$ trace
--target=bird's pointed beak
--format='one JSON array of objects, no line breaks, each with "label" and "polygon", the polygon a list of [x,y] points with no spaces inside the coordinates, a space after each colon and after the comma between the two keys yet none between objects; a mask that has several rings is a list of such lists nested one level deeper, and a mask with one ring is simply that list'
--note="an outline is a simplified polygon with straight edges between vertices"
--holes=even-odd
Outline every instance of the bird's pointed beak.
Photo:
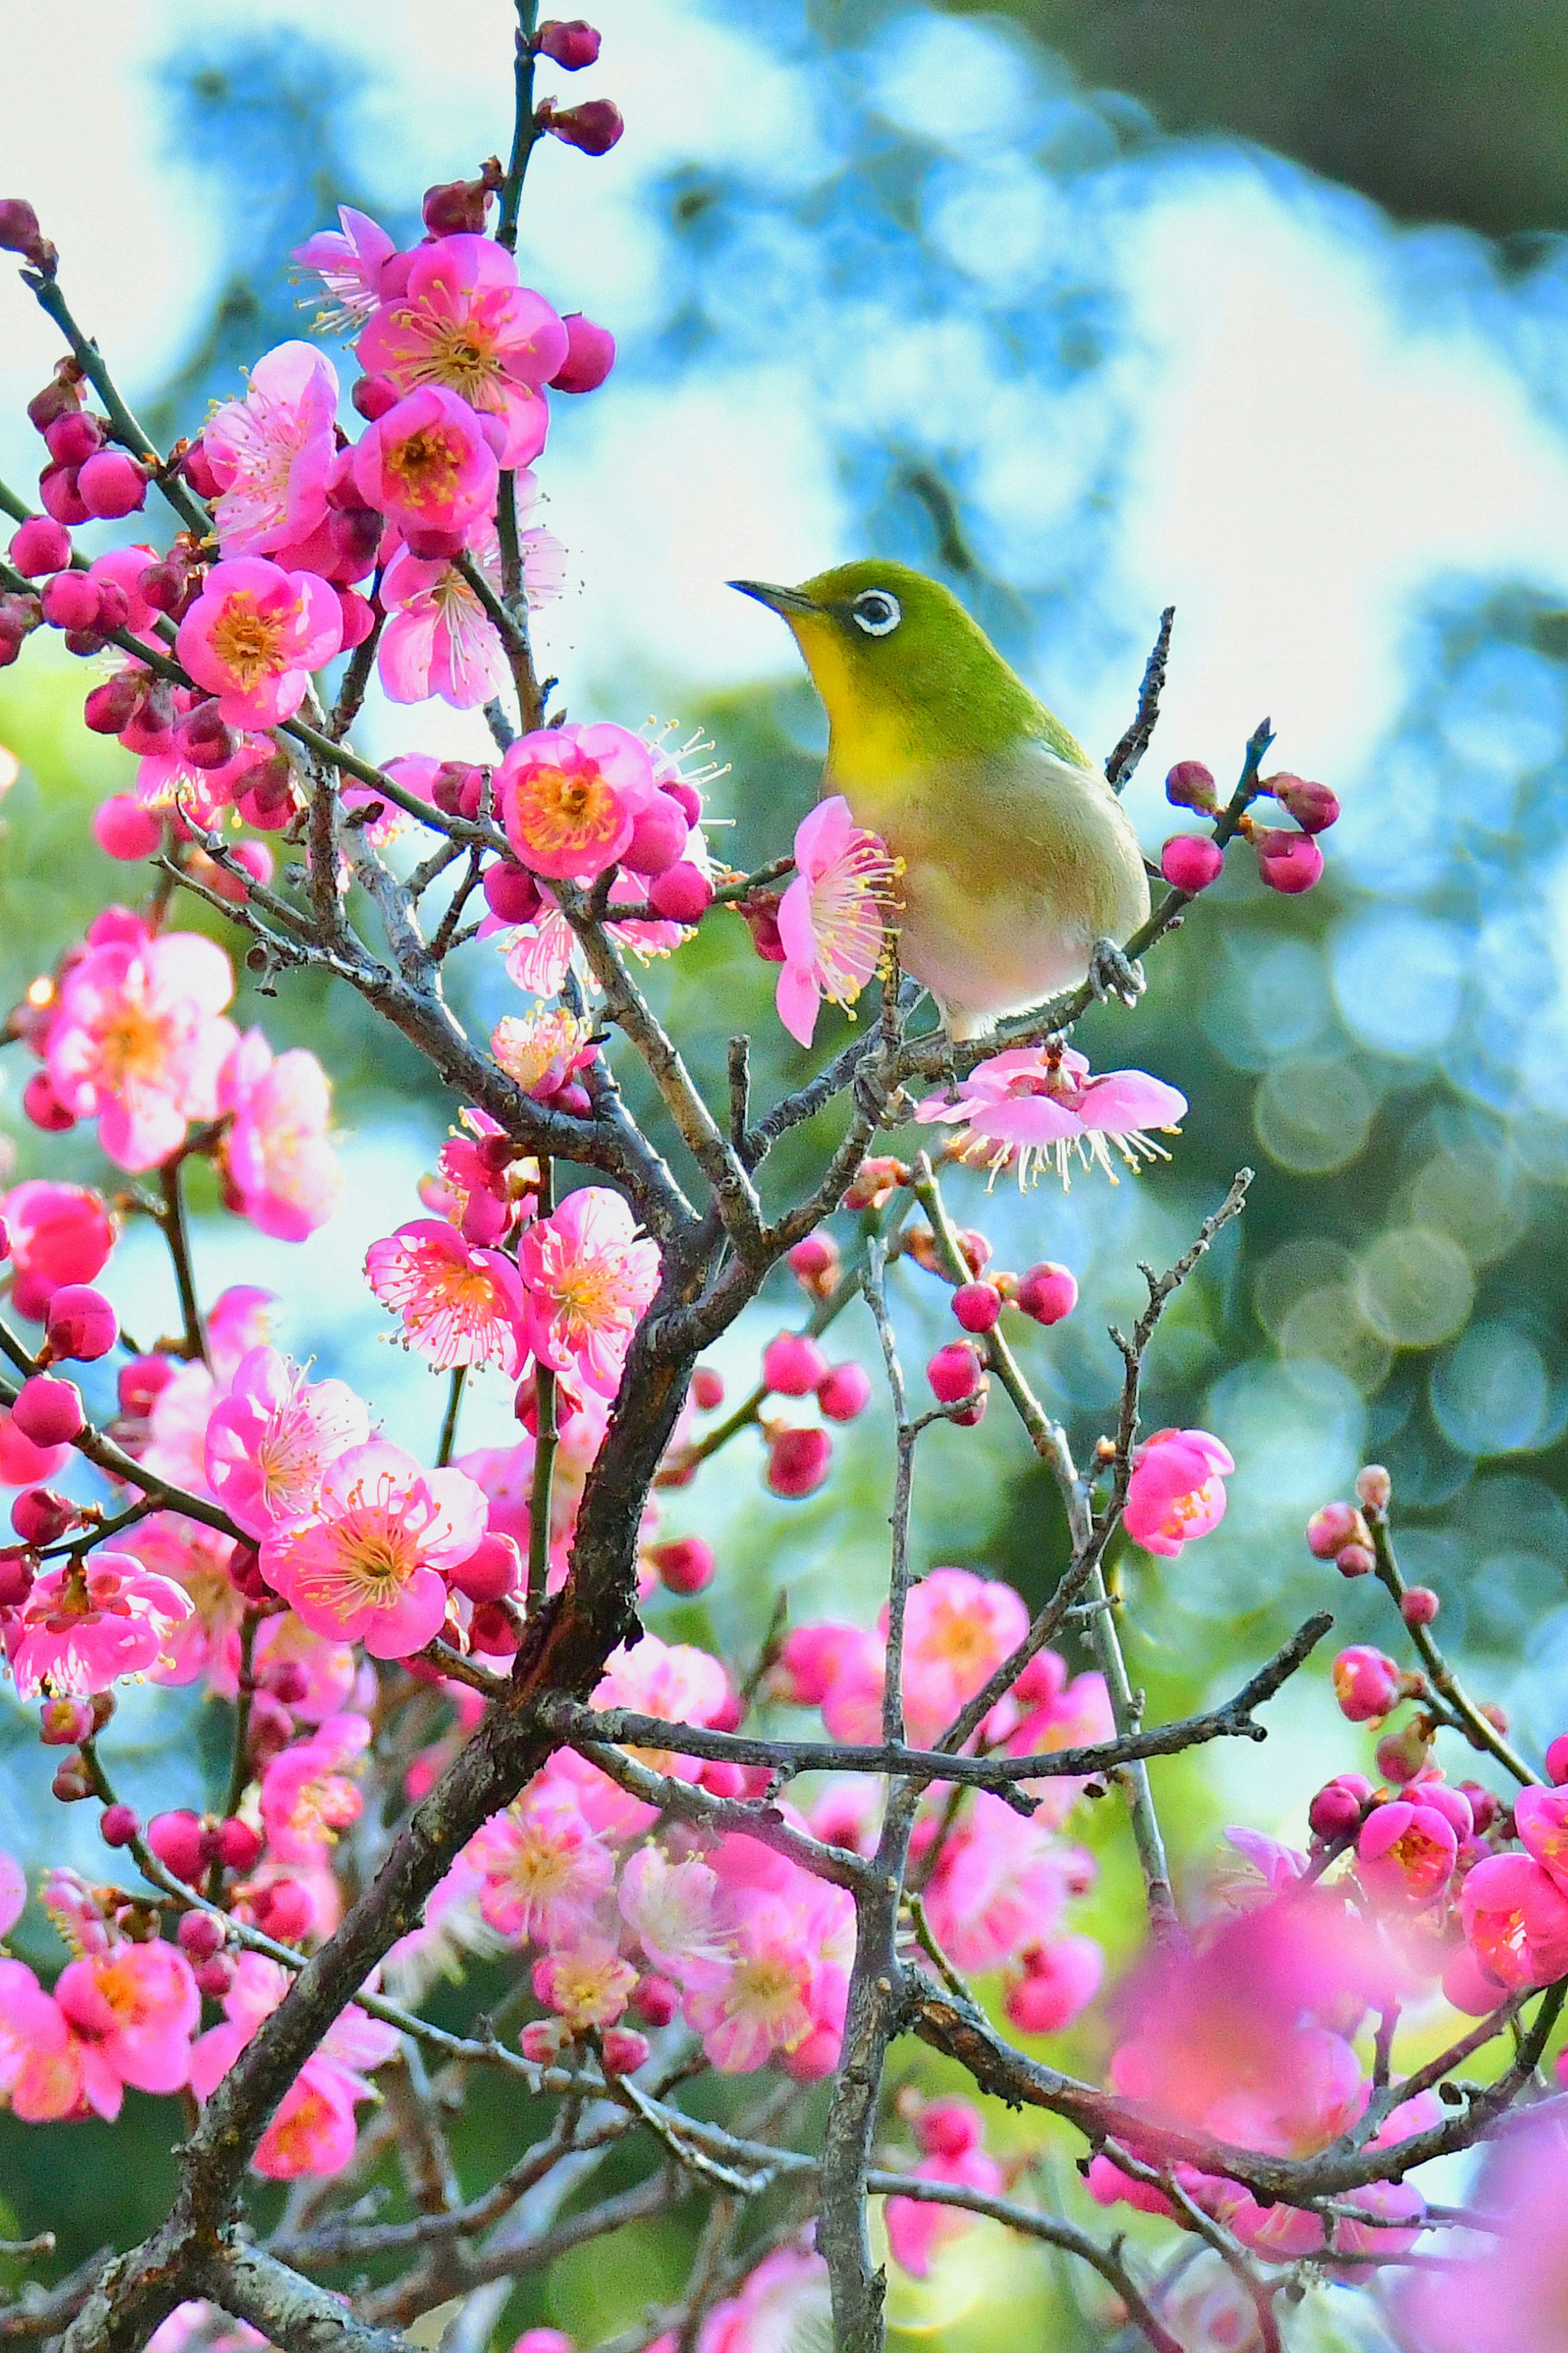
[{"label": "bird's pointed beak", "polygon": [[823,609],[808,596],[796,588],[750,580],[733,580],[726,584],[735,590],[754,599],[787,619],[793,617],[816,615]]}]

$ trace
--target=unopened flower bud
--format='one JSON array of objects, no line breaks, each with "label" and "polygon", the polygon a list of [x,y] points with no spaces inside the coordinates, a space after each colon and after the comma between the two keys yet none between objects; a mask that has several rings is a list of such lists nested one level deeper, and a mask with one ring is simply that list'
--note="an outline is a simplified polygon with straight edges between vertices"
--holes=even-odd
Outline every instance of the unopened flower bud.
[{"label": "unopened flower bud", "polygon": [[600,55],[601,37],[596,28],[584,20],[547,20],[539,26],[533,43],[535,51],[568,71],[578,71],[595,63]]},{"label": "unopened flower bud", "polygon": [[801,1499],[823,1485],[830,1469],[832,1442],[827,1431],[807,1428],[779,1428],[771,1432],[765,1483],[773,1493],[786,1499]]},{"label": "unopened flower bud", "polygon": [[214,1955],[195,1967],[193,1972],[199,1991],[209,2000],[221,2000],[233,1986],[235,1976],[234,1959],[225,1951]]},{"label": "unopened flower bud", "polygon": [[137,586],[142,597],[156,610],[178,618],[195,592],[196,582],[196,572],[175,552],[145,568],[139,576]]},{"label": "unopened flower bud", "polygon": [[863,1161],[855,1177],[844,1195],[843,1207],[847,1210],[859,1212],[881,1208],[899,1187],[909,1183],[910,1175],[910,1167],[899,1158],[889,1155],[871,1155]]},{"label": "unopened flower bud", "polygon": [[238,747],[237,737],[221,715],[216,697],[201,701],[184,715],[174,731],[174,740],[181,755],[192,765],[206,771],[223,766],[234,758]]},{"label": "unopened flower bud", "polygon": [[154,1816],[147,1826],[146,1841],[153,1852],[170,1873],[186,1883],[195,1883],[212,1854],[211,1843],[199,1818],[188,1810],[175,1810]]},{"label": "unopened flower bud", "polygon": [[1331,828],[1339,818],[1342,806],[1334,793],[1323,785],[1284,773],[1268,780],[1266,786],[1301,829],[1308,834],[1317,834]]},{"label": "unopened flower bud", "polygon": [[310,1694],[310,1677],[298,1660],[285,1658],[275,1662],[268,1662],[258,1678],[259,1687],[268,1692],[282,1706],[291,1709],[299,1707]]},{"label": "unopened flower bud", "polygon": [[690,828],[683,812],[671,797],[659,792],[634,820],[631,837],[621,861],[632,874],[651,877],[662,874],[682,859]]},{"label": "unopened flower bud", "polygon": [[99,1291],[88,1284],[63,1284],[49,1299],[46,1325],[47,1343],[55,1358],[92,1362],[110,1352],[119,1336],[118,1318],[112,1303]]},{"label": "unopened flower bud", "polygon": [[90,516],[96,519],[117,519],[138,510],[145,504],[148,477],[142,467],[124,450],[107,448],[95,452],[80,465],[77,477],[77,491]]},{"label": "unopened flower bud", "polygon": [[63,524],[75,528],[93,519],[78,489],[77,469],[51,463],[41,471],[38,480],[38,496],[47,512]]},{"label": "unopened flower bud", "polygon": [[70,564],[71,543],[68,531],[52,517],[46,515],[33,517],[20,525],[10,540],[8,553],[13,568],[28,577],[38,577],[65,569]]},{"label": "unopened flower bud", "polygon": [[602,2030],[600,2043],[602,2063],[606,2076],[628,2075],[644,2064],[650,2054],[650,2044],[646,2037],[635,2030],[619,2027],[611,2027]]},{"label": "unopened flower bud", "polygon": [[563,317],[568,338],[567,356],[560,370],[550,381],[550,388],[570,395],[584,394],[599,387],[614,366],[616,347],[613,333],[579,313],[571,313]]},{"label": "unopened flower bud", "polygon": [[314,1906],[309,1890],[298,1881],[285,1877],[254,1892],[249,1899],[258,1925],[266,1934],[284,1943],[295,1943],[309,1931],[314,1918]]},{"label": "unopened flower bud", "polygon": [[256,1771],[261,1774],[268,1763],[287,1746],[294,1736],[295,1725],[288,1707],[264,1690],[258,1689],[253,1697],[247,1739],[249,1759]]},{"label": "unopened flower bud", "polygon": [[1360,1511],[1348,1502],[1334,1501],[1320,1508],[1307,1523],[1306,1536],[1308,1546],[1314,1557],[1331,1560],[1347,1545],[1370,1543],[1370,1535]]},{"label": "unopened flower bud", "polygon": [[184,1913],[180,1917],[176,1932],[178,1945],[191,1961],[198,1965],[210,1959],[225,1947],[226,1935],[223,1924],[210,1913],[194,1910]]},{"label": "unopened flower bud", "polygon": [[495,1656],[511,1656],[519,1647],[520,1634],[512,1617],[499,1600],[489,1600],[475,1605],[470,1626],[471,1647]]},{"label": "unopened flower bud", "polygon": [[21,1099],[23,1111],[32,1124],[46,1132],[56,1133],[66,1132],[76,1124],[76,1116],[60,1101],[46,1071],[38,1071],[26,1082]]},{"label": "unopened flower bud", "polygon": [[1352,1543],[1345,1546],[1334,1556],[1335,1565],[1341,1575],[1350,1579],[1372,1573],[1376,1565],[1374,1553],[1366,1546],[1359,1543]]},{"label": "unopened flower bud", "polygon": [[280,750],[255,767],[247,771],[243,789],[237,796],[236,806],[245,822],[263,831],[278,830],[288,825],[299,805],[290,763]]},{"label": "unopened flower bud", "polygon": [[65,1758],[56,1771],[51,1781],[51,1792],[58,1801],[69,1803],[81,1801],[95,1794],[91,1779],[80,1757],[73,1753]]},{"label": "unopened flower bud", "polygon": [[87,1701],[74,1698],[56,1698],[44,1701],[40,1712],[40,1738],[45,1745],[74,1746],[92,1736],[95,1729],[91,1708]]},{"label": "unopened flower bud", "polygon": [[1362,1776],[1348,1774],[1336,1777],[1317,1792],[1309,1807],[1308,1820],[1313,1834],[1321,1840],[1331,1841],[1344,1837],[1358,1828],[1365,1802],[1373,1795],[1373,1785]]},{"label": "unopened flower bud", "polygon": [[524,868],[510,859],[499,858],[486,867],[481,877],[483,894],[490,912],[503,923],[521,925],[533,922],[544,902],[537,879]]},{"label": "unopened flower bud", "polygon": [[43,434],[59,417],[80,407],[79,372],[74,359],[68,357],[58,364],[56,374],[52,380],[27,402],[26,413],[37,430]]},{"label": "unopened flower bud", "polygon": [[669,2024],[679,2013],[680,2003],[679,1989],[668,1980],[653,1974],[643,1976],[630,1997],[631,2006],[648,2025],[657,2029]]},{"label": "unopened flower bud", "polygon": [[981,1387],[983,1376],[979,1356],[969,1341],[955,1341],[943,1345],[931,1358],[926,1368],[929,1384],[942,1404],[955,1404],[974,1396]]},{"label": "unopened flower bud", "polygon": [[104,445],[104,433],[98,418],[89,412],[73,407],[50,423],[43,436],[51,459],[63,465],[79,467]]},{"label": "unopened flower bud", "polygon": [[714,1368],[700,1365],[694,1371],[691,1380],[691,1396],[698,1409],[707,1413],[715,1410],[723,1403],[726,1391],[722,1376]]},{"label": "unopened flower bud", "polygon": [[830,1368],[817,1386],[816,1394],[819,1409],[829,1420],[843,1423],[858,1419],[869,1403],[872,1392],[870,1377],[860,1364],[849,1361]]},{"label": "unopened flower bud", "polygon": [[715,1570],[715,1558],[711,1546],[699,1536],[689,1536],[652,1546],[647,1556],[667,1589],[681,1596],[700,1592],[711,1582]]},{"label": "unopened flower bud", "polygon": [[585,154],[598,158],[610,151],[620,140],[626,124],[617,107],[608,100],[593,100],[565,110],[557,110],[547,101],[539,109],[537,118],[542,128]]},{"label": "unopened flower bud", "polygon": [[151,1412],[153,1402],[174,1376],[174,1366],[167,1356],[154,1354],[133,1358],[121,1367],[117,1376],[117,1398],[121,1414],[142,1419]]},{"label": "unopened flower bud", "polygon": [[91,733],[117,736],[135,714],[142,698],[142,681],[132,670],[123,670],[91,689],[84,700],[83,721]]},{"label": "unopened flower bud", "polygon": [[478,178],[437,184],[425,192],[421,211],[426,229],[437,238],[462,234],[481,236],[485,230],[488,208],[503,178],[499,160],[493,159]]},{"label": "unopened flower bud", "polygon": [[[34,1557],[27,1550],[15,1547],[0,1548],[0,1609],[20,1608],[27,1599],[36,1578],[37,1571]],[[74,1739],[87,1736],[82,1734],[73,1733],[68,1736]]]},{"label": "unopened flower bud", "polygon": [[1400,1603],[1401,1614],[1406,1625],[1413,1628],[1429,1625],[1439,1614],[1440,1599],[1436,1591],[1425,1586],[1411,1586],[1405,1591]]},{"label": "unopened flower bud", "polygon": [[696,924],[714,900],[713,884],[696,864],[683,858],[650,880],[647,892],[648,900],[655,912],[665,920],[687,925]]},{"label": "unopened flower bud", "polygon": [[1174,765],[1168,773],[1165,782],[1166,797],[1172,805],[1211,814],[1217,806],[1215,778],[1205,764],[1196,760],[1184,760]]},{"label": "unopened flower bud", "polygon": [[1468,1803],[1471,1810],[1473,1833],[1478,1837],[1484,1836],[1498,1820],[1502,1810],[1500,1803],[1494,1793],[1473,1781],[1467,1781],[1458,1785],[1458,1788]]},{"label": "unopened flower bud", "polygon": [[96,626],[100,608],[100,587],[85,574],[68,570],[58,573],[46,583],[39,595],[43,618],[49,626],[65,631],[89,630]]},{"label": "unopened flower bud", "polygon": [[1568,1733],[1556,1736],[1547,1746],[1544,1758],[1545,1770],[1549,1780],[1554,1785],[1560,1786],[1568,1783]]},{"label": "unopened flower bud", "polygon": [[841,1271],[841,1260],[837,1246],[830,1234],[819,1229],[806,1236],[789,1250],[786,1261],[791,1271],[807,1292],[816,1297],[823,1297],[835,1286]]},{"label": "unopened flower bud", "polygon": [[36,1486],[23,1490],[14,1500],[11,1508],[12,1527],[26,1546],[40,1548],[57,1542],[76,1521],[78,1507],[68,1499],[48,1487]]},{"label": "unopened flower bud", "polygon": [[993,1284],[984,1282],[973,1282],[958,1286],[952,1296],[952,1311],[962,1328],[969,1333],[982,1335],[993,1329],[1000,1317],[1003,1303],[1001,1294]]},{"label": "unopened flower bud", "polygon": [[43,236],[33,206],[23,198],[0,199],[0,249],[16,252],[35,269],[51,276],[58,258],[54,246]]},{"label": "unopened flower bud", "polygon": [[368,422],[374,422],[395,406],[401,396],[390,379],[382,375],[370,375],[358,377],[351,388],[351,401],[357,413]]},{"label": "unopened flower bud", "polygon": [[35,1445],[45,1448],[70,1443],[85,1427],[85,1417],[80,1392],[72,1382],[37,1374],[22,1382],[11,1409],[12,1420],[16,1430]]},{"label": "unopened flower bud", "polygon": [[1012,1295],[1012,1303],[1041,1325],[1051,1326],[1072,1313],[1078,1303],[1079,1293],[1076,1279],[1068,1268],[1057,1262],[1046,1261],[1031,1267],[1019,1278]]},{"label": "unopened flower bud", "polygon": [[1389,1472],[1382,1464],[1368,1464],[1359,1472],[1355,1483],[1356,1493],[1365,1509],[1380,1514],[1387,1512],[1392,1493],[1392,1481]]},{"label": "unopened flower bud", "polygon": [[782,1396],[804,1397],[813,1393],[828,1370],[826,1360],[816,1341],[805,1334],[781,1333],[770,1343],[763,1355],[762,1367],[763,1381],[770,1391]]},{"label": "unopened flower bud", "polygon": [[1210,886],[1224,871],[1224,852],[1220,846],[1206,836],[1177,835],[1167,839],[1162,849],[1160,863],[1163,877],[1174,889],[1194,895]]},{"label": "unopened flower bud", "polygon": [[1384,1779],[1396,1786],[1403,1786],[1415,1779],[1427,1763],[1430,1751],[1428,1740],[1417,1721],[1410,1724],[1397,1733],[1386,1736],[1378,1742],[1375,1751],[1377,1768]]},{"label": "unopened flower bud", "polygon": [[1394,1661],[1368,1646],[1357,1645],[1341,1651],[1332,1667],[1332,1683],[1342,1713],[1352,1722],[1371,1721],[1389,1714],[1403,1692],[1400,1672]]},{"label": "unopened flower bud", "polygon": [[507,1534],[492,1531],[484,1535],[473,1554],[447,1571],[450,1584],[475,1602],[494,1602],[518,1591],[522,1584],[521,1558],[517,1542]]},{"label": "unopened flower bud", "polygon": [[226,1868],[243,1874],[254,1869],[261,1857],[263,1842],[259,1833],[249,1824],[236,1816],[229,1816],[219,1824],[216,1834],[216,1858]]},{"label": "unopened flower bud", "polygon": [[445,762],[437,772],[431,786],[431,798],[434,806],[444,813],[473,819],[478,818],[482,802],[484,778],[482,770],[471,763]]},{"label": "unopened flower bud", "polygon": [[1325,862],[1312,837],[1303,832],[1258,826],[1253,828],[1251,839],[1258,856],[1260,878],[1265,885],[1286,895],[1295,895],[1311,889],[1321,877]]},{"label": "unopened flower bud", "polygon": [[105,1808],[100,1820],[100,1833],[105,1844],[112,1848],[124,1848],[140,1835],[141,1826],[138,1815],[130,1806],[121,1803],[112,1803]]}]

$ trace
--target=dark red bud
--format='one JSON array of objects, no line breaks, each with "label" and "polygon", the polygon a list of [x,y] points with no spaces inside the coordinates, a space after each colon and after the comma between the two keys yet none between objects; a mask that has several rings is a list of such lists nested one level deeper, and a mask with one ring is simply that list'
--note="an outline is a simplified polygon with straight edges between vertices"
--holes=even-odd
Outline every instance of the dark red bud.
[{"label": "dark red bud", "polygon": [[45,276],[52,275],[58,256],[52,244],[43,237],[37,215],[31,204],[21,198],[0,199],[0,249],[15,252]]},{"label": "dark red bud", "polygon": [[597,157],[608,153],[620,140],[626,124],[617,107],[609,100],[595,100],[558,111],[547,101],[540,108],[537,118],[542,128],[587,155]]},{"label": "dark red bud", "polygon": [[535,51],[569,72],[580,70],[596,62],[601,50],[601,36],[595,26],[584,20],[547,20],[539,26],[534,41]]}]

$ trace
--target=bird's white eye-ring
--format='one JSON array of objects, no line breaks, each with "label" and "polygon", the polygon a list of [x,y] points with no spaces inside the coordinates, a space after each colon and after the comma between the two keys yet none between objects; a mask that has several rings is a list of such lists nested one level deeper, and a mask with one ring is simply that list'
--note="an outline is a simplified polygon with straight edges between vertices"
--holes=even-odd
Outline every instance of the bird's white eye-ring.
[{"label": "bird's white eye-ring", "polygon": [[897,599],[888,591],[873,588],[863,592],[854,599],[851,608],[852,617],[858,627],[867,634],[877,638],[885,637],[896,629],[901,619],[901,608]]}]

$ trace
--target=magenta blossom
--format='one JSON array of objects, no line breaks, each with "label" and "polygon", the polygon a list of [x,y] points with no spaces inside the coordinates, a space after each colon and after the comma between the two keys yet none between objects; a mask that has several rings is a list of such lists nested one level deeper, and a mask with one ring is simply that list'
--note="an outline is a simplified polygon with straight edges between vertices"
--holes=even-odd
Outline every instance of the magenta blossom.
[{"label": "magenta blossom", "polygon": [[107,1155],[132,1173],[152,1167],[184,1144],[187,1123],[216,1114],[217,1076],[237,1034],[223,1013],[233,994],[232,968],[223,949],[198,934],[167,933],[153,938],[138,924],[135,934],[94,946],[68,971],[48,1035],[47,1071],[56,1095],[77,1117],[100,1116],[100,1141]]},{"label": "magenta blossom", "polygon": [[360,1818],[363,1801],[352,1771],[371,1742],[371,1727],[364,1716],[351,1713],[328,1718],[310,1740],[294,1744],[274,1757],[263,1772],[260,1803],[268,1852],[277,1862],[308,1864],[321,1861],[341,1833]]},{"label": "magenta blossom", "polygon": [[202,449],[222,491],[214,512],[220,544],[226,557],[268,554],[313,533],[328,515],[327,482],[336,454],[334,429],[339,383],[326,356],[302,342],[288,342],[264,355],[252,369],[246,398],[221,406],[203,429]]},{"label": "magenta blossom", "polygon": [[933,1094],[918,1104],[916,1120],[951,1124],[963,1132],[954,1139],[958,1157],[983,1160],[994,1172],[1016,1159],[1020,1182],[1032,1181],[1049,1166],[1068,1187],[1075,1157],[1085,1168],[1097,1165],[1116,1183],[1113,1151],[1135,1174],[1142,1162],[1170,1156],[1147,1131],[1173,1132],[1189,1107],[1178,1091],[1142,1072],[1131,1071],[1091,1075],[1087,1059],[1074,1050],[1054,1045],[1005,1050],[977,1065],[952,1097]]},{"label": "magenta blossom", "polygon": [[330,1082],[317,1057],[307,1049],[294,1048],[276,1057],[259,1028],[251,1029],[233,1049],[219,1077],[219,1108],[234,1114],[224,1145],[226,1171],[241,1208],[261,1232],[284,1240],[301,1241],[331,1218],[341,1200],[343,1176],[329,1135],[331,1103]]},{"label": "magenta blossom", "polygon": [[14,1304],[28,1317],[41,1317],[54,1291],[67,1284],[89,1283],[99,1275],[113,1250],[116,1229],[102,1196],[86,1187],[30,1178],[0,1196],[0,1216],[8,1235]]},{"label": "magenta blossom", "polygon": [[1415,1906],[1433,1903],[1446,1890],[1455,1868],[1458,1843],[1454,1824],[1434,1807],[1397,1799],[1374,1809],[1361,1828],[1356,1848],[1357,1874],[1369,1894]]},{"label": "magenta blossom", "polygon": [[447,1609],[447,1587],[439,1571],[468,1558],[487,1529],[487,1504],[483,1493],[465,1473],[449,1468],[426,1472],[405,1451],[383,1440],[350,1448],[324,1472],[314,1514],[271,1530],[261,1541],[261,1573],[313,1631],[342,1641],[362,1641],[374,1657],[403,1658],[423,1648],[439,1630]]},{"label": "magenta blossom", "polygon": [[352,207],[339,206],[340,231],[321,230],[290,253],[290,259],[304,270],[320,276],[328,301],[314,322],[322,332],[356,327],[371,315],[380,300],[383,273],[397,255],[393,238],[367,216]]},{"label": "magenta blossom", "polygon": [[[438,696],[457,709],[476,708],[509,686],[510,673],[500,635],[468,581],[448,558],[420,559],[405,546],[395,554],[383,577],[380,596],[388,616],[377,649],[378,673],[389,701],[410,704]],[[521,533],[523,592],[530,610],[539,609],[559,594],[563,576],[564,549],[550,532],[535,527]],[[500,592],[501,570],[494,530],[480,528],[468,550],[491,586]],[[526,515],[534,493],[533,477],[525,471],[515,478],[520,514]]]},{"label": "magenta blossom", "polygon": [[644,741],[611,722],[538,731],[521,737],[508,749],[498,773],[498,794],[505,830],[519,860],[533,873],[559,879],[590,879],[614,865],[631,844],[636,819],[652,802],[657,787],[654,756]]},{"label": "magenta blossom", "polygon": [[1184,1543],[1210,1533],[1224,1516],[1227,1499],[1222,1477],[1235,1471],[1235,1461],[1221,1442],[1207,1431],[1170,1430],[1155,1432],[1136,1451],[1122,1520],[1128,1535],[1147,1551],[1167,1556],[1178,1555]]},{"label": "magenta blossom", "polygon": [[165,1654],[172,1636],[193,1611],[191,1597],[172,1580],[151,1572],[129,1553],[100,1549],[82,1561],[40,1573],[6,1638],[17,1696],[25,1701],[44,1695],[85,1696],[108,1689],[119,1676],[148,1671]]},{"label": "magenta blossom", "polygon": [[120,1940],[67,1964],[56,1984],[55,1999],[80,2039],[94,2045],[100,2059],[123,2084],[150,2093],[169,2093],[184,2087],[189,2076],[192,2033],[199,2022],[200,2000],[189,1963],[172,1944],[156,1939],[145,1944]]},{"label": "magenta blossom", "polygon": [[234,1520],[250,1535],[263,1537],[278,1522],[304,1518],[311,1513],[325,1469],[351,1448],[365,1444],[370,1435],[368,1409],[347,1385],[335,1379],[310,1384],[300,1367],[268,1345],[247,1352],[234,1374],[228,1393],[214,1406],[205,1430],[205,1472],[214,1494]]},{"label": "magenta blossom", "polygon": [[528,1308],[517,1267],[502,1251],[471,1246],[445,1219],[411,1221],[369,1247],[365,1262],[366,1277],[376,1297],[403,1318],[405,1342],[443,1370],[460,1364],[495,1365],[510,1378],[520,1373],[529,1345],[524,1335]]},{"label": "magenta blossom", "polygon": [[353,456],[353,480],[365,503],[380,511],[407,533],[464,534],[493,509],[499,476],[496,455],[472,408],[451,392],[428,384],[410,393],[368,427]]},{"label": "magenta blossom", "polygon": [[797,828],[795,844],[795,878],[783,894],[776,918],[784,956],[774,995],[781,1022],[802,1045],[811,1044],[821,999],[850,1007],[877,969],[895,902],[892,892],[900,869],[878,837],[854,826],[847,802],[837,794],[817,804]]},{"label": "magenta blossom", "polygon": [[[283,2097],[252,2159],[253,2170],[267,2179],[324,2178],[343,2170],[353,2155],[356,2138],[354,2105],[375,2095],[364,2072],[386,2063],[397,2050],[397,2031],[351,2005],[335,2020]],[[226,2021],[200,2035],[191,2051],[190,2083],[198,2098],[205,2101],[283,1998],[291,1979],[279,1965],[259,1954],[246,1951],[237,1957],[233,1983],[223,2000]]]},{"label": "magenta blossom", "polygon": [[569,1196],[562,1207],[524,1231],[520,1247],[520,1268],[527,1292],[526,1336],[540,1361],[602,1397],[613,1398],[618,1388],[632,1333],[658,1289],[660,1257],[657,1244],[639,1234],[633,1214],[620,1196],[602,1187],[585,1187]]},{"label": "magenta blossom", "polygon": [[360,335],[356,352],[366,373],[386,377],[401,395],[437,386],[502,424],[499,461],[510,470],[524,467],[541,453],[546,438],[548,413],[542,388],[563,366],[567,355],[568,332],[544,298],[519,285],[515,259],[491,238],[461,233],[419,248],[412,258],[405,290],[381,304]]},{"label": "magenta blossom", "polygon": [[217,698],[219,715],[232,726],[272,727],[292,717],[305,696],[310,675],[339,651],[342,637],[342,613],[331,586],[310,572],[289,572],[263,557],[244,556],[217,563],[206,576],[203,591],[179,625],[175,649],[192,678]]}]

